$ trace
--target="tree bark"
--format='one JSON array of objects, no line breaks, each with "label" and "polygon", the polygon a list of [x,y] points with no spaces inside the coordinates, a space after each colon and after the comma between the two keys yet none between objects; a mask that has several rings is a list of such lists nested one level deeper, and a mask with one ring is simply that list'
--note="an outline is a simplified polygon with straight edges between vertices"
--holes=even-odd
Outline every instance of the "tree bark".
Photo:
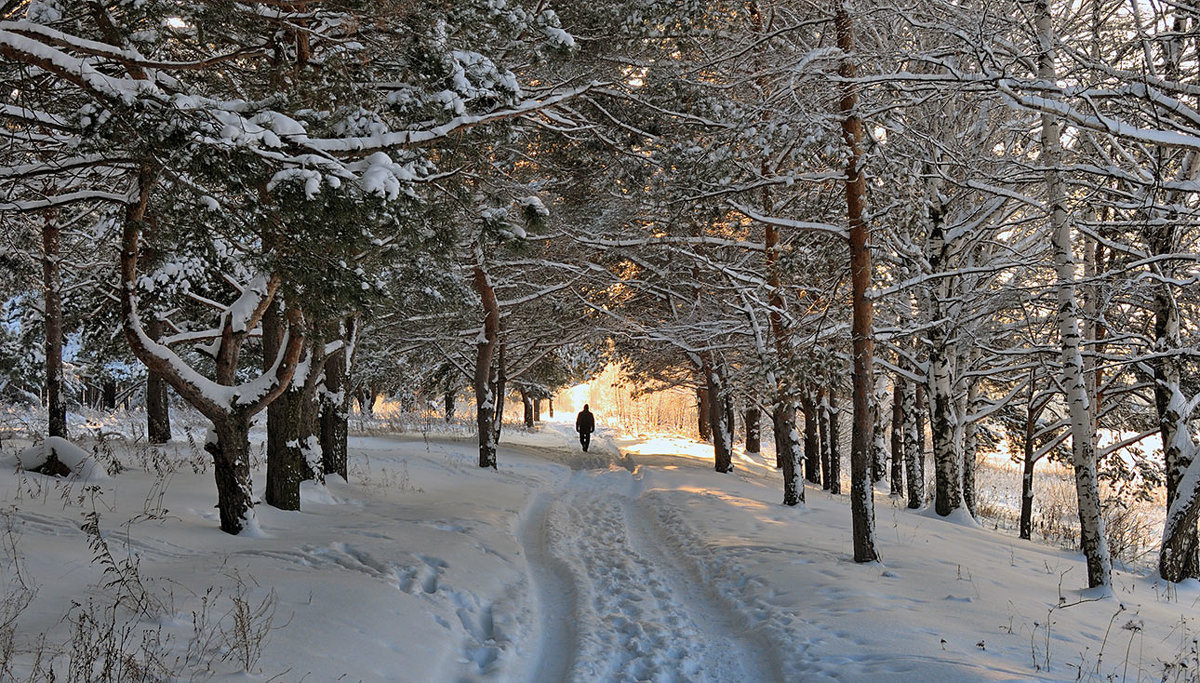
[{"label": "tree bark", "polygon": [[46,394],[48,417],[48,436],[68,438],[66,422],[66,408],[63,393],[63,321],[61,267],[60,263],[61,231],[55,211],[47,214],[42,230],[42,241],[43,251],[41,260],[43,281],[45,338],[44,343]]},{"label": "tree bark", "polygon": [[[299,420],[299,392],[290,386],[267,407],[266,457],[267,461],[264,502],[279,509],[296,511],[300,509],[300,484],[304,477],[303,458],[300,447]],[[268,370],[279,350],[284,335],[282,317],[278,305],[271,305],[263,315],[262,322],[264,370]]]},{"label": "tree bark", "polygon": [[493,443],[498,445],[502,430],[506,396],[507,376],[505,355],[506,351],[506,344],[501,340],[497,346],[497,362],[494,369],[494,376],[492,390],[496,406],[492,421],[493,437]]},{"label": "tree bark", "polygon": [[324,377],[324,389],[321,394],[320,421],[320,442],[322,457],[322,468],[325,475],[335,474],[348,481],[348,420],[351,402],[348,380],[357,349],[359,329],[359,314],[353,314],[344,319],[340,327],[340,333],[343,344],[342,348],[326,359]]},{"label": "tree bark", "polygon": [[894,496],[901,496],[904,492],[904,466],[905,460],[904,449],[905,441],[904,434],[903,391],[902,385],[904,381],[899,375],[895,375],[893,381],[893,391],[890,442],[890,494]]},{"label": "tree bark", "polygon": [[1034,491],[1033,487],[1036,461],[1034,457],[1035,453],[1034,438],[1036,427],[1036,414],[1032,405],[1032,383],[1030,393],[1030,403],[1027,409],[1024,434],[1023,451],[1022,486],[1019,528],[1019,538],[1031,541],[1032,525],[1032,511],[1034,496]]},{"label": "tree bark", "polygon": [[909,460],[907,472],[909,483],[908,507],[913,510],[923,507],[925,500],[925,432],[924,389],[922,384],[914,382],[907,385],[905,389],[911,389],[911,395],[905,395],[906,406],[911,399],[911,411],[906,411],[906,420],[911,420],[911,423],[906,423],[906,435],[909,440],[906,444],[906,456]]},{"label": "tree bark", "polygon": [[473,287],[481,299],[484,315],[483,329],[478,341],[474,381],[479,451],[479,467],[497,469],[495,435],[493,429],[493,419],[497,407],[492,390],[492,361],[498,341],[500,326],[500,312],[494,289],[482,264],[482,249],[477,244],[475,248],[476,262],[473,271]]},{"label": "tree bark", "polygon": [[523,421],[526,428],[531,430],[534,426],[534,401],[527,390],[523,387],[518,387],[522,402],[523,410]]},{"label": "tree bark", "polygon": [[710,423],[712,427],[712,438],[714,449],[714,467],[717,472],[726,473],[733,472],[731,436],[726,426],[725,395],[724,379],[711,356],[706,353],[702,355],[702,367],[706,380]]},{"label": "tree bark", "polygon": [[888,476],[887,465],[887,449],[885,445],[885,419],[883,406],[886,393],[886,377],[880,374],[873,394],[872,407],[872,426],[873,432],[871,462],[872,469],[871,474],[872,483],[876,484],[883,481]]},{"label": "tree bark", "polygon": [[822,452],[819,428],[819,410],[814,403],[811,395],[806,390],[801,396],[801,406],[804,418],[804,452],[806,479],[817,486],[822,484]]},{"label": "tree bark", "polygon": [[249,418],[242,415],[230,415],[227,419],[221,420],[214,427],[215,440],[210,439],[204,448],[213,457],[215,478],[218,495],[218,506],[221,530],[236,535],[246,528],[253,521],[253,502],[249,466]]},{"label": "tree bark", "polygon": [[[1100,498],[1092,417],[1084,375],[1076,287],[1072,232],[1066,206],[1066,196],[1060,169],[1062,158],[1060,122],[1051,112],[1041,114],[1041,161],[1045,166],[1045,177],[1056,274],[1057,322],[1061,339],[1061,377],[1069,412],[1072,441],[1072,464],[1074,468],[1080,522],[1081,546],[1086,559],[1089,587],[1108,586],[1111,582],[1111,565]],[[1036,0],[1035,18],[1039,41],[1038,76],[1043,82],[1056,82],[1053,45],[1055,39],[1048,0]]]},{"label": "tree bark", "polygon": [[[964,421],[963,428],[962,490],[963,502],[972,517],[977,517],[976,504],[976,477],[978,450],[978,423],[963,416]],[[967,403],[969,414],[975,409],[978,403],[980,394],[978,381],[969,380]]]},{"label": "tree bark", "polygon": [[821,464],[821,481],[822,489],[827,491],[831,489],[831,465],[830,412],[824,390],[820,390],[818,394],[818,405]]},{"label": "tree bark", "polygon": [[697,420],[698,438],[702,441],[708,441],[712,439],[712,418],[711,401],[707,387],[707,374],[702,367],[700,372],[705,376],[701,378],[705,385],[697,388]]},{"label": "tree bark", "polygon": [[[761,419],[760,412],[757,406],[752,405],[746,408],[743,419],[745,424],[745,451],[748,453],[759,453],[761,449]],[[777,449],[777,468],[783,466],[779,463],[778,450]]]},{"label": "tree bark", "polygon": [[725,395],[722,402],[723,406],[723,420],[725,427],[727,440],[731,454],[736,437],[736,416],[732,394],[728,391],[724,391]]},{"label": "tree bark", "polygon": [[[1167,515],[1159,557],[1159,574],[1164,580],[1175,582],[1200,576],[1200,544],[1198,540],[1196,503],[1188,504],[1188,499],[1196,496],[1197,492],[1188,490],[1185,476],[1196,455],[1184,407],[1186,403],[1181,385],[1182,374],[1175,355],[1181,347],[1179,310],[1170,283],[1176,275],[1168,264],[1159,265],[1161,279],[1155,287],[1154,305],[1155,323],[1155,358],[1152,363],[1155,382],[1154,392],[1165,463]],[[1152,252],[1157,255],[1171,254],[1176,250],[1176,226],[1155,226],[1151,242]]]},{"label": "tree bark", "polygon": [[[152,370],[148,370],[146,384],[147,435],[151,444],[162,444],[170,442],[172,437],[170,419],[168,385],[161,374]],[[153,341],[157,342],[161,339],[163,324],[157,315],[152,315],[146,327],[148,337]]]},{"label": "tree bark", "polygon": [[320,416],[320,440],[322,456],[322,468],[325,475],[335,474],[348,480],[348,415],[346,408],[345,379],[348,349],[343,348],[328,358],[325,365],[324,390],[321,395]]},{"label": "tree bark", "polygon": [[870,448],[873,440],[871,414],[873,375],[872,303],[868,296],[871,279],[871,258],[868,242],[868,227],[863,217],[866,192],[866,180],[861,168],[862,123],[857,110],[858,93],[852,82],[857,72],[854,57],[853,23],[846,2],[842,0],[835,10],[834,21],[838,47],[843,55],[838,72],[847,81],[839,105],[843,138],[847,151],[845,178],[845,190],[849,236],[852,301],[852,351],[853,423],[851,443],[851,498],[853,553],[855,562],[873,562],[880,559],[876,548],[873,491],[870,479]]},{"label": "tree bark", "polygon": [[795,409],[793,403],[780,401],[775,406],[772,416],[773,433],[776,445],[776,454],[777,466],[781,468],[784,482],[784,505],[793,506],[804,502],[804,487],[801,475],[801,451],[795,424]]},{"label": "tree bark", "polygon": [[[829,489],[832,494],[841,495],[841,473],[840,428],[840,410],[837,405],[836,393],[831,389],[828,394],[829,420],[829,456],[830,468]],[[869,463],[865,476],[870,478]]]},{"label": "tree bark", "polygon": [[[929,298],[930,317],[935,321],[928,331],[929,343],[929,366],[928,383],[930,426],[932,435],[935,476],[935,512],[941,516],[947,516],[962,505],[960,462],[960,451],[956,442],[957,417],[954,413],[955,404],[953,399],[948,336],[945,320],[944,301],[949,296],[948,278],[940,277],[930,289]],[[948,246],[945,240],[941,206],[934,200],[929,210],[929,234],[926,247],[932,272],[937,275],[946,267]]]}]

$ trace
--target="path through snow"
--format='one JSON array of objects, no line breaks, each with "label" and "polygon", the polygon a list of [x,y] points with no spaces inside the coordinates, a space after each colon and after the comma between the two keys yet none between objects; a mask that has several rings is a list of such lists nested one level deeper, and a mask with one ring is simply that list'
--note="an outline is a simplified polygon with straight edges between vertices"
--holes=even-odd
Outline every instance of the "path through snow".
[{"label": "path through snow", "polygon": [[544,630],[533,680],[682,681],[779,681],[779,666],[767,645],[751,636],[737,613],[728,608],[686,558],[673,555],[650,499],[641,497],[641,476],[618,470],[576,470],[557,497],[535,501],[523,539],[537,591]]}]

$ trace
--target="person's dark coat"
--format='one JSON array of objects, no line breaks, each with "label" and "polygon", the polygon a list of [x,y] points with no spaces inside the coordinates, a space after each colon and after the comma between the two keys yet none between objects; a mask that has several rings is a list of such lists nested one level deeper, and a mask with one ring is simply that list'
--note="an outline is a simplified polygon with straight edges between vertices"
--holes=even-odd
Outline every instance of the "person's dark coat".
[{"label": "person's dark coat", "polygon": [[586,407],[577,415],[576,426],[577,433],[592,433],[595,428],[594,415]]}]

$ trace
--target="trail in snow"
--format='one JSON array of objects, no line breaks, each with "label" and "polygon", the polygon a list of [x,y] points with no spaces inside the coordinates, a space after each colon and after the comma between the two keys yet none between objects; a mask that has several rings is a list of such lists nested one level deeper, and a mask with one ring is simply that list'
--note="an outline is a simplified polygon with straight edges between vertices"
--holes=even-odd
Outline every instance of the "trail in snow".
[{"label": "trail in snow", "polygon": [[530,507],[521,536],[535,591],[538,607],[541,617],[538,621],[540,632],[536,664],[532,669],[532,682],[549,681],[566,681],[573,664],[577,640],[574,614],[578,607],[574,579],[567,565],[560,559],[551,555],[547,547],[547,512],[551,499],[550,494],[540,494]]},{"label": "trail in snow", "polygon": [[[747,635],[737,615],[725,607],[699,573],[669,553],[654,511],[641,509],[648,503],[639,497],[639,481],[624,471],[575,471],[563,492],[554,500],[534,503],[543,526],[538,534],[530,527],[525,534],[527,556],[541,601],[542,623],[550,624],[543,635],[536,680],[770,681],[779,679],[779,667],[767,645]],[[556,631],[553,624],[574,621],[574,630]],[[554,587],[570,577],[574,583],[574,592]],[[569,656],[562,655],[569,642],[575,649]]]}]

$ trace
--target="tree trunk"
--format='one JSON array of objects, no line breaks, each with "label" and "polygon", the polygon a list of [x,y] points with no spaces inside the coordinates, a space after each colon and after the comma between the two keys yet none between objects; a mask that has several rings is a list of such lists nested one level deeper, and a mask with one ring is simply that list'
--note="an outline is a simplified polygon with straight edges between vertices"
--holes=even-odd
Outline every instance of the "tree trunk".
[{"label": "tree trunk", "polygon": [[239,307],[238,326],[234,329],[233,316],[226,316],[217,348],[214,382],[198,374],[167,348],[153,342],[146,336],[137,307],[137,269],[141,230],[157,172],[150,164],[143,163],[139,170],[136,195],[126,207],[122,231],[120,261],[120,301],[123,332],[132,352],[150,369],[163,374],[178,394],[211,421],[216,438],[204,447],[213,455],[223,531],[237,534],[254,516],[249,480],[249,453],[248,432],[250,418],[275,400],[290,383],[304,344],[303,317],[298,308],[288,307],[288,342],[280,351],[272,368],[274,374],[262,376],[237,387],[239,401],[227,403],[219,398],[217,388],[235,386],[237,357],[240,346],[274,299],[281,280],[278,275],[255,278],[231,308]]},{"label": "tree trunk", "polygon": [[702,362],[702,366],[707,383],[707,391],[710,422],[712,429],[712,437],[714,449],[714,467],[717,472],[726,473],[733,472],[731,436],[726,425],[724,386],[724,380],[711,358],[705,355]]},{"label": "tree trunk", "polygon": [[845,177],[845,190],[849,236],[852,302],[852,353],[853,421],[851,447],[851,502],[854,555],[855,562],[873,562],[879,559],[876,548],[873,491],[870,479],[870,449],[873,439],[871,413],[873,374],[872,304],[868,296],[871,279],[871,258],[868,242],[868,227],[863,217],[866,191],[866,180],[861,168],[862,123],[857,110],[857,91],[852,82],[857,72],[854,61],[853,23],[844,0],[836,7],[834,20],[837,43],[842,55],[838,73],[847,82],[839,103],[843,137],[847,150]]},{"label": "tree trunk", "polygon": [[483,334],[479,338],[474,379],[479,450],[479,467],[497,469],[495,434],[493,430],[493,422],[496,405],[491,383],[492,361],[498,341],[500,325],[499,307],[494,290],[482,265],[482,254],[479,245],[475,246],[476,262],[473,273],[473,285],[482,302],[484,314]]},{"label": "tree trunk", "polygon": [[[1081,534],[1081,547],[1086,558],[1089,587],[1108,586],[1111,582],[1111,561],[1107,544],[1098,483],[1093,424],[1084,375],[1075,278],[1075,261],[1071,228],[1066,207],[1066,197],[1060,170],[1062,159],[1060,124],[1056,116],[1048,112],[1041,115],[1041,162],[1044,166],[1056,274],[1057,322],[1061,339],[1061,379],[1069,412],[1072,442],[1072,464],[1074,468]],[[1036,0],[1035,19],[1039,37],[1038,77],[1045,82],[1056,82],[1053,50],[1054,34],[1048,0]]]},{"label": "tree trunk", "polygon": [[66,422],[66,408],[63,393],[63,321],[60,255],[60,232],[56,212],[50,211],[46,217],[42,231],[43,244],[42,265],[44,304],[45,339],[44,343],[46,394],[48,414],[48,436],[68,438]]},{"label": "tree trunk", "polygon": [[877,378],[872,403],[872,426],[873,431],[871,464],[872,468],[871,475],[872,483],[877,484],[887,478],[887,448],[885,444],[885,436],[887,432],[885,427],[884,402],[886,395],[886,376],[881,375]]},{"label": "tree trunk", "polygon": [[724,411],[723,409],[723,420],[726,430],[726,437],[730,452],[732,453],[736,432],[736,415],[732,397],[727,390],[723,400]]},{"label": "tree trunk", "polygon": [[[1175,582],[1200,576],[1200,554],[1197,531],[1196,503],[1188,503],[1198,492],[1189,490],[1185,475],[1196,457],[1195,446],[1190,436],[1184,396],[1181,386],[1181,372],[1175,355],[1181,347],[1179,310],[1170,283],[1176,275],[1169,265],[1158,265],[1162,279],[1156,286],[1154,300],[1156,357],[1152,362],[1155,380],[1154,392],[1165,463],[1167,516],[1159,559],[1159,574],[1164,580]],[[1164,255],[1176,251],[1175,226],[1155,226],[1152,230],[1157,231],[1151,242],[1154,255]]]},{"label": "tree trunk", "polygon": [[448,423],[452,422],[455,414],[455,391],[448,379],[444,391],[444,421]]},{"label": "tree trunk", "polygon": [[[768,222],[764,227],[764,248],[769,309],[768,317],[773,343],[775,367],[767,375],[774,385],[775,401],[772,411],[772,426],[776,449],[776,467],[784,472],[784,505],[794,505],[804,501],[804,488],[801,472],[801,455],[796,426],[796,406],[787,367],[793,354],[784,317],[785,304],[779,264],[781,249],[779,227]],[[764,37],[771,31],[757,4],[751,6],[752,21],[757,34]],[[764,185],[761,191],[762,209],[770,214],[774,207],[773,194],[770,185]],[[765,77],[759,80],[760,94],[769,98],[769,82]],[[810,443],[805,438],[805,457],[819,459],[819,454],[809,452]],[[773,174],[765,158],[761,167],[764,177]],[[810,410],[806,408],[806,438],[812,422]],[[810,459],[809,478],[817,476]],[[758,413],[756,408],[754,412],[756,434]]]},{"label": "tree trunk", "polygon": [[[832,494],[841,495],[841,481],[840,422],[840,410],[837,405],[835,392],[831,389],[828,395],[829,417],[829,452],[830,472],[829,489]],[[870,474],[868,466],[865,476],[869,478]]]},{"label": "tree trunk", "polygon": [[[146,384],[147,435],[151,444],[162,444],[170,442],[172,437],[170,421],[168,384],[160,373],[148,369]],[[147,324],[147,336],[154,342],[161,340],[163,324],[157,315],[152,315]]]},{"label": "tree trunk", "polygon": [[[913,509],[923,507],[925,500],[925,448],[926,444],[925,435],[925,413],[924,386],[920,383],[912,383],[912,424],[906,427],[906,434],[910,435],[911,441],[906,444],[906,456],[910,458],[909,481],[910,479],[909,507]],[[913,504],[914,498],[917,502]]]},{"label": "tree trunk", "polygon": [[548,400],[548,408],[549,416],[552,420],[554,417],[554,406],[552,396]]},{"label": "tree trunk", "polygon": [[[273,454],[268,447],[267,471],[264,498],[265,502],[274,507],[285,510],[300,510],[300,483],[309,478],[305,455],[302,443],[305,438],[302,421],[304,410],[302,391],[293,387],[284,392],[268,409],[268,437],[273,430],[281,443],[276,443],[278,450]],[[278,426],[272,426],[273,413]]]},{"label": "tree trunk", "polygon": [[[758,454],[761,450],[761,421],[760,412],[757,406],[752,406],[747,407],[744,413],[745,433],[745,452],[752,453]],[[776,467],[782,467],[777,450]]]},{"label": "tree trunk", "polygon": [[522,402],[523,410],[523,421],[526,428],[531,430],[534,426],[534,401],[527,390],[523,387],[518,387]]},{"label": "tree trunk", "polygon": [[351,350],[344,348],[328,358],[325,366],[324,389],[321,395],[320,416],[320,439],[323,471],[325,475],[335,474],[348,480],[348,414],[346,408],[346,394],[345,390],[346,358]]},{"label": "tree trunk", "polygon": [[506,344],[502,341],[497,344],[497,362],[495,367],[492,393],[495,398],[496,407],[493,416],[493,443],[498,444],[502,432],[506,392],[507,377],[505,356],[506,350]]},{"label": "tree trunk", "polygon": [[804,488],[801,473],[801,453],[795,422],[795,411],[794,404],[785,398],[776,401],[772,414],[773,433],[776,445],[776,465],[782,469],[784,484],[784,505],[793,506],[804,502]]},{"label": "tree trunk", "polygon": [[533,401],[533,417],[535,422],[540,422],[542,419],[541,414],[541,410],[542,398],[534,398]]},{"label": "tree trunk", "polygon": [[364,382],[358,385],[354,393],[355,399],[359,405],[360,412],[364,417],[373,418],[373,410],[376,399],[372,389],[369,384]]},{"label": "tree trunk", "polygon": [[[704,386],[697,388],[697,424],[699,441],[708,441],[712,439],[712,419],[709,392]],[[703,379],[707,384],[707,376]],[[703,367],[701,372],[704,373]]]},{"label": "tree trunk", "polygon": [[320,438],[320,405],[319,394],[321,385],[324,379],[324,369],[327,358],[324,353],[325,345],[319,336],[314,342],[310,351],[307,377],[295,379],[294,383],[299,383],[298,409],[293,416],[298,422],[296,430],[300,438],[299,443],[303,465],[303,475],[305,480],[312,480],[324,485],[325,481],[324,460]]},{"label": "tree trunk", "polygon": [[904,381],[899,375],[895,375],[893,381],[893,391],[890,442],[890,494],[894,496],[901,496],[904,492],[904,465],[905,461],[904,450],[905,441],[904,436],[903,390],[902,385]]},{"label": "tree trunk", "polygon": [[[954,413],[955,404],[953,400],[948,335],[944,303],[949,296],[948,278],[940,277],[930,289],[929,298],[930,317],[935,321],[928,331],[929,343],[929,365],[928,378],[929,410],[935,472],[935,510],[939,516],[947,516],[962,505],[961,488],[960,451],[956,442],[957,417]],[[929,209],[929,231],[926,246],[932,272],[939,275],[946,266],[948,245],[945,239],[941,206],[934,200]]]},{"label": "tree trunk", "polygon": [[1034,491],[1033,486],[1036,461],[1035,460],[1034,436],[1036,428],[1036,419],[1032,406],[1027,411],[1023,448],[1023,459],[1021,505],[1019,527],[1019,537],[1026,540],[1030,540],[1032,531],[1032,509],[1034,497]]},{"label": "tree trunk", "polygon": [[[267,407],[267,424],[266,453],[267,465],[264,498],[266,503],[279,509],[296,511],[300,509],[300,483],[304,478],[303,458],[300,447],[299,420],[299,391],[290,387]],[[283,328],[282,319],[278,305],[271,305],[263,316],[262,322],[264,370],[269,370],[269,363],[273,363],[283,338]]]},{"label": "tree trunk", "polygon": [[[976,504],[976,477],[978,450],[978,423],[973,420],[967,421],[964,415],[963,434],[962,489],[964,503],[972,517],[977,517]],[[969,415],[976,407],[979,401],[979,383],[974,380],[969,380],[967,403]]]},{"label": "tree trunk", "polygon": [[831,482],[830,419],[830,412],[824,391],[822,389],[818,394],[818,404],[821,464],[821,481],[822,489],[828,491],[831,487]]},{"label": "tree trunk", "polygon": [[801,406],[805,422],[804,429],[804,452],[806,479],[817,486],[822,483],[822,453],[819,429],[819,410],[814,403],[810,394],[807,391],[801,395]]},{"label": "tree trunk", "polygon": [[960,485],[961,477],[959,464],[960,456],[955,440],[956,420],[951,393],[949,366],[945,347],[931,343],[929,354],[930,377],[929,396],[929,411],[935,471],[935,512],[945,517],[962,505]]},{"label": "tree trunk", "polygon": [[324,388],[321,394],[320,421],[320,443],[323,462],[322,468],[325,475],[336,474],[348,481],[348,420],[352,399],[348,390],[351,370],[357,350],[359,334],[359,316],[355,314],[344,318],[339,330],[343,344],[342,348],[325,361]]},{"label": "tree trunk", "polygon": [[210,440],[204,448],[213,457],[215,478],[218,495],[218,507],[221,531],[235,535],[239,534],[253,518],[253,502],[249,466],[249,420],[246,416],[234,414],[214,426],[215,441]]}]

